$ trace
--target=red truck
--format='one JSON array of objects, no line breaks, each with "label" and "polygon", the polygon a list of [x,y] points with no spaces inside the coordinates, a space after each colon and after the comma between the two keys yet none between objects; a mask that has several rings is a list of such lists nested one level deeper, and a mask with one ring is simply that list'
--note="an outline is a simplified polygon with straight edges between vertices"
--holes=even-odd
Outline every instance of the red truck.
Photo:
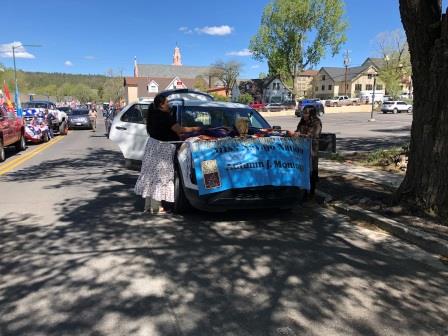
[{"label": "red truck", "polygon": [[6,159],[5,152],[5,147],[13,145],[15,146],[17,151],[21,151],[25,149],[26,145],[24,133],[24,123],[22,118],[18,118],[15,113],[11,111],[7,111],[3,106],[0,106],[0,162],[2,162]]},{"label": "red truck", "polygon": [[249,108],[250,106],[251,108],[259,110],[265,108],[265,105],[261,102],[253,102],[249,104]]}]

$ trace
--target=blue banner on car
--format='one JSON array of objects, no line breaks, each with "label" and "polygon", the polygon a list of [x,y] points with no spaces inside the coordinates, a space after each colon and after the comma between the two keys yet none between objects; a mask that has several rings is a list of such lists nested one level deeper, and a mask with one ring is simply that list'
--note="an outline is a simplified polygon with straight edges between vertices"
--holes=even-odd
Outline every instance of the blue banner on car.
[{"label": "blue banner on car", "polygon": [[202,195],[224,191],[229,189],[264,186],[293,186],[310,190],[310,164],[311,140],[304,138],[270,138],[246,139],[225,139],[214,141],[202,141],[191,143],[192,155],[199,192]]}]

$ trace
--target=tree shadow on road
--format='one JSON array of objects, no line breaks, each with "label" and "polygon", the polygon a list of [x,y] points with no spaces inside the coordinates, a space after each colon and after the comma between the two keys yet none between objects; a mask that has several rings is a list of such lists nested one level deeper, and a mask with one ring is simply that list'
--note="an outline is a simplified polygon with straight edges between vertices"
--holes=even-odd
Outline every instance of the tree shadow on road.
[{"label": "tree shadow on road", "polygon": [[55,160],[11,174],[5,181],[55,179],[50,188],[74,187],[73,176],[76,172],[78,184],[94,193],[96,197],[62,198],[57,206],[58,222],[46,224],[31,214],[10,213],[0,219],[2,257],[0,263],[0,335],[253,335],[351,334],[380,335],[386,330],[412,335],[441,333],[448,317],[443,303],[447,300],[446,279],[441,271],[426,267],[418,262],[410,263],[405,253],[413,249],[382,235],[374,241],[361,230],[352,228],[344,218],[322,208],[298,207],[289,213],[265,210],[256,212],[242,211],[220,214],[196,212],[186,215],[149,216],[140,211],[141,201],[132,191],[138,174],[121,168],[116,152],[92,150],[89,158],[76,160]]}]

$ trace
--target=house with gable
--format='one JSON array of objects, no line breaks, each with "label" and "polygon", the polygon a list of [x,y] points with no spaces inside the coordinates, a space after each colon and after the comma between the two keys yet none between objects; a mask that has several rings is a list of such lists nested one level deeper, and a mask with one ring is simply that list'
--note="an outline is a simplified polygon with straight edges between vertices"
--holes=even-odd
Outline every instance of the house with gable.
[{"label": "house with gable", "polygon": [[[375,80],[375,76],[378,72],[377,66],[371,63],[355,67],[350,67],[346,69],[342,67],[322,67],[319,71],[314,80],[314,96],[321,99],[326,99],[341,95],[346,95],[350,97],[358,97],[361,91],[372,91]],[[376,85],[375,89],[377,93],[385,93],[385,84],[376,76]]]},{"label": "house with gable", "polygon": [[138,64],[136,57],[134,60],[134,77],[125,77],[123,82],[125,94],[126,103],[138,100],[144,98],[154,98],[160,92],[171,89],[186,88],[196,88],[203,87],[212,88],[218,85],[212,81],[214,80],[209,77],[210,67],[196,66],[184,66],[182,63],[180,48],[176,46],[173,55],[173,62],[171,65],[155,64]]}]

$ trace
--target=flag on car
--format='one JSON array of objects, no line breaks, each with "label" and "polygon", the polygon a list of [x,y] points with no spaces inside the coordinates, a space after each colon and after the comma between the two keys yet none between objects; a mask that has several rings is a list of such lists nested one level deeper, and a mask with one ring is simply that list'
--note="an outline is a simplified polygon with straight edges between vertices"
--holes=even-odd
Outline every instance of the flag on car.
[{"label": "flag on car", "polygon": [[15,93],[15,97],[16,113],[17,117],[21,118],[23,113],[22,114],[22,109],[20,101],[20,97],[17,83],[16,81]]},{"label": "flag on car", "polygon": [[13,111],[14,107],[11,101],[11,96],[8,87],[6,83],[6,81],[4,81],[3,89],[5,100],[5,102],[7,106],[8,111]]}]

